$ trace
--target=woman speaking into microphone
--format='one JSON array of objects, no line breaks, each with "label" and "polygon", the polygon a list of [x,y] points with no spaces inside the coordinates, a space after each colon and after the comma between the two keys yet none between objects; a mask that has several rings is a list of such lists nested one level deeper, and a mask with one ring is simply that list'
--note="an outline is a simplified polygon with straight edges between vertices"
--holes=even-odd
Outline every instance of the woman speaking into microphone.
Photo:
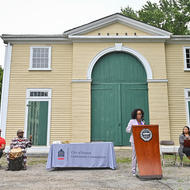
[{"label": "woman speaking into microphone", "polygon": [[140,109],[135,109],[131,114],[131,118],[132,118],[129,122],[127,128],[126,126],[126,131],[127,133],[131,133],[130,139],[129,142],[131,143],[132,149],[132,175],[135,176],[136,176],[136,167],[137,163],[136,158],[136,154],[134,142],[132,131],[132,126],[135,125],[144,125],[144,119],[143,121],[144,116],[144,112],[143,110],[139,108]]}]

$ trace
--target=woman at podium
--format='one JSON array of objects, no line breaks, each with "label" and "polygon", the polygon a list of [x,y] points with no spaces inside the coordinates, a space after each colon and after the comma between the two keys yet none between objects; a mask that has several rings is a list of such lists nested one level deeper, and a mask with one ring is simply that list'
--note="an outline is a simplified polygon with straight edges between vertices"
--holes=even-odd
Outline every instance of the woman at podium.
[{"label": "woman at podium", "polygon": [[136,167],[137,163],[136,158],[136,154],[134,142],[132,131],[132,126],[135,125],[144,125],[144,121],[143,120],[144,116],[144,112],[143,110],[139,108],[140,109],[135,109],[131,114],[131,118],[132,118],[129,122],[127,128],[126,126],[126,131],[127,133],[131,133],[130,139],[129,142],[131,143],[132,149],[132,175],[135,176],[136,176]]},{"label": "woman at podium", "polygon": [[[190,146],[186,145],[188,146],[184,146],[184,142],[187,141],[187,142],[189,141],[190,143],[190,130],[188,126],[185,126],[183,129],[182,133],[179,137],[179,140],[180,146],[178,150],[178,151],[180,158],[182,164],[183,156],[184,154],[182,153],[186,153],[185,154],[190,160]],[[189,142],[188,144],[190,144]]]}]

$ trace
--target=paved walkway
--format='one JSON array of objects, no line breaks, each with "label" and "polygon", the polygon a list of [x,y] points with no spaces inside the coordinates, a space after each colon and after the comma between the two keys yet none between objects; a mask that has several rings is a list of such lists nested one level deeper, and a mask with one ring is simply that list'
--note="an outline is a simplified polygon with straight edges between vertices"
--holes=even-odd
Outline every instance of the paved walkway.
[{"label": "paved walkway", "polygon": [[108,190],[106,189],[115,190],[138,190],[136,189],[145,190],[167,190],[171,189],[180,190],[190,190],[190,163],[184,167],[170,166],[163,167],[163,180],[158,180],[142,181],[137,178],[132,176],[130,171],[131,167],[130,158],[131,150],[117,150],[116,155],[118,162],[118,167],[116,170],[106,169],[64,169],[51,171],[47,171],[45,168],[47,157],[29,157],[28,162],[28,169],[25,171],[5,171],[5,158],[1,159],[0,162],[2,166],[0,170],[1,181],[0,182],[0,189],[5,190],[26,190],[43,190],[60,190],[64,189],[73,190]]}]

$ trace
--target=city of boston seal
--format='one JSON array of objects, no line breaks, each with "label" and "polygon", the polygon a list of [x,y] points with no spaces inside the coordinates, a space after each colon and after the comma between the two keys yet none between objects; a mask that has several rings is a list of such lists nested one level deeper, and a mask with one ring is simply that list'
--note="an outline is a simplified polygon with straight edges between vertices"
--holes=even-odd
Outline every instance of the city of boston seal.
[{"label": "city of boston seal", "polygon": [[151,130],[150,130],[146,128],[144,129],[142,129],[140,133],[140,136],[143,141],[147,142],[151,140],[152,138],[152,134]]}]

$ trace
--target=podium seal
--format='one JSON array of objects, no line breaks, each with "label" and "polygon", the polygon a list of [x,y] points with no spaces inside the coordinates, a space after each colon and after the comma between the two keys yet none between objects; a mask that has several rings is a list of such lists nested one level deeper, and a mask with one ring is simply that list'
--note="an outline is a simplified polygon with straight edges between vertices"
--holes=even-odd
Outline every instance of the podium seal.
[{"label": "podium seal", "polygon": [[140,136],[143,141],[147,142],[151,140],[152,138],[152,134],[151,130],[150,130],[146,128],[144,129],[142,129],[140,133]]}]

